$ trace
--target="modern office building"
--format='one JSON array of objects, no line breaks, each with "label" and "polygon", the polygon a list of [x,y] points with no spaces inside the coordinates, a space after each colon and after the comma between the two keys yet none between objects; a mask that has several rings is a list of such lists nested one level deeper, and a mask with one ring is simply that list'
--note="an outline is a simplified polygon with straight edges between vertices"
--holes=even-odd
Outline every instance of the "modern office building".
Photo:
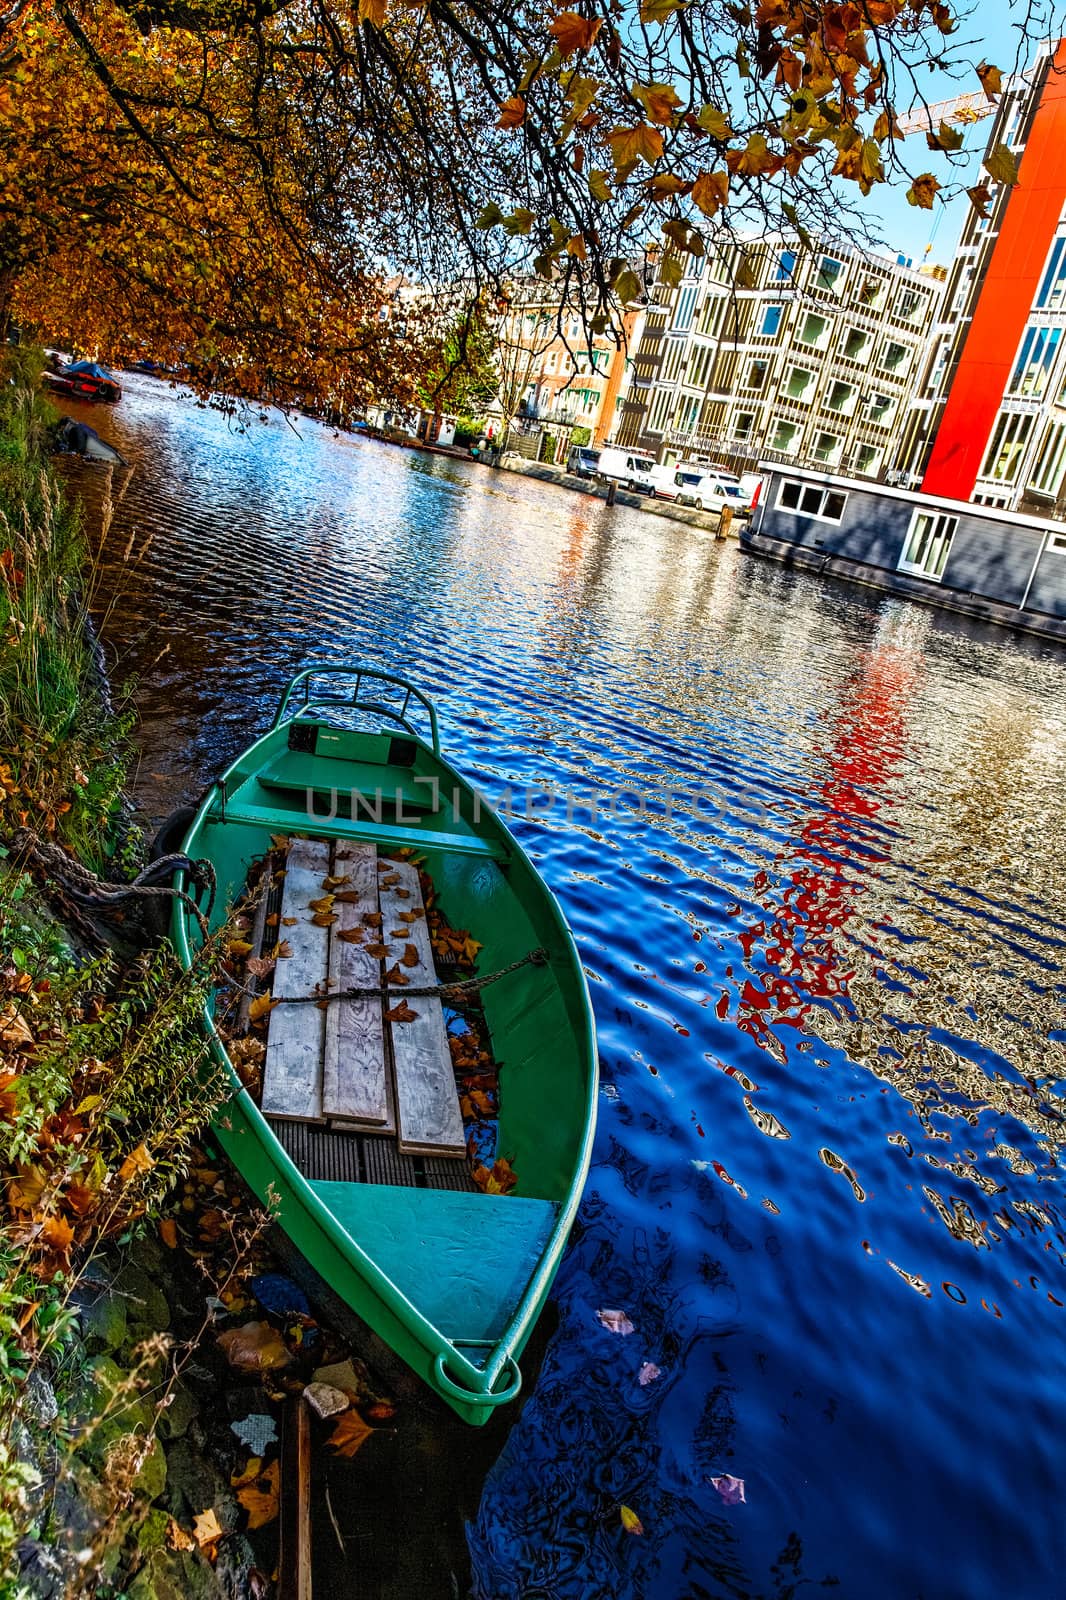
[{"label": "modern office building", "polygon": [[675,289],[656,284],[618,406],[613,438],[665,461],[702,458],[745,472],[768,460],[817,467],[862,478],[881,478],[897,470],[896,452],[932,325],[938,316],[943,284],[937,273],[848,245],[818,241],[813,250],[788,237],[728,242],[701,262],[682,258],[693,270]]},{"label": "modern office building", "polygon": [[1005,509],[1060,517],[1066,514],[1066,158],[1066,41],[1041,53],[1031,71],[1006,85],[987,147],[1005,146],[1020,160],[1018,186],[996,191],[986,219],[973,212],[966,223],[931,342],[930,356],[915,397],[915,409],[900,450],[901,481],[928,494]]}]

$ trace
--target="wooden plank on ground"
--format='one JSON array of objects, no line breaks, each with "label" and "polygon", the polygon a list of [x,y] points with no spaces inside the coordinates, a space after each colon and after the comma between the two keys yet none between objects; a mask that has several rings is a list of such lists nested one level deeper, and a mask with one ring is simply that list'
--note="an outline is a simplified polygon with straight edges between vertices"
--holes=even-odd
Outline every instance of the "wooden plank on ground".
[{"label": "wooden plank on ground", "polygon": [[[400,1151],[461,1158],[465,1156],[464,1133],[441,1002],[436,996],[405,1000],[415,1017],[410,1022],[389,1022],[394,1066]],[[397,963],[412,988],[436,984],[428,925],[423,914],[408,922],[403,917],[423,910],[417,869],[410,864],[380,860],[378,876],[383,938],[388,947],[387,968]],[[390,1009],[404,1000],[404,987],[389,989]],[[410,945],[416,958],[407,966],[403,958]]]},{"label": "wooden plank on ground", "polygon": [[[327,1014],[323,1076],[323,1115],[352,1126],[365,1125],[368,1131],[395,1132],[395,1120],[390,1118],[381,997],[377,995],[331,1001]],[[331,995],[346,989],[381,985],[382,961],[369,953],[365,945],[378,942],[378,930],[365,926],[364,915],[378,912],[377,857],[373,843],[338,842],[334,860],[334,877],[349,877],[351,882],[338,888],[337,894],[358,894],[358,901],[336,900],[333,908],[338,918],[331,931],[329,974]],[[341,935],[360,932],[364,943],[348,943]]]},{"label": "wooden plank on ground", "polygon": [[[328,964],[329,927],[315,927],[309,903],[328,893],[321,885],[330,868],[329,846],[325,841],[294,839],[288,850],[278,938],[287,941],[293,955],[276,962],[271,993],[275,999],[312,994],[317,984],[323,994]],[[326,1015],[315,1004],[278,1004],[270,1013],[261,1107],[264,1115],[316,1121],[322,1117],[322,1058]],[[285,918],[296,918],[292,926],[284,926]]]}]

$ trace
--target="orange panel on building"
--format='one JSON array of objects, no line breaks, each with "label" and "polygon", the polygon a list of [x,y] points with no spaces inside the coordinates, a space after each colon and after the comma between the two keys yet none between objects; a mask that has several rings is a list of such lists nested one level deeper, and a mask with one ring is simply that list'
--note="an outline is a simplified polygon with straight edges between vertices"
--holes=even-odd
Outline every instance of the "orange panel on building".
[{"label": "orange panel on building", "polygon": [[1061,42],[1042,94],[1021,164],[1019,184],[1011,194],[921,487],[922,492],[967,501],[972,495],[1039,287],[1042,274],[1066,199],[1066,43]]}]

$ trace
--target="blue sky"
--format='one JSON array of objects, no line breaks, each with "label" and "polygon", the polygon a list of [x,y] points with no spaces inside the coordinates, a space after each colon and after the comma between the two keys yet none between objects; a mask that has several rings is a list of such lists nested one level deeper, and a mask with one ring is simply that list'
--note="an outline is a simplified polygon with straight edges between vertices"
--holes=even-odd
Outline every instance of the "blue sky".
[{"label": "blue sky", "polygon": [[[927,243],[934,244],[930,259],[948,264],[952,257],[969,204],[965,196],[947,205],[938,205],[931,213],[907,205],[905,184],[879,186],[866,203],[879,219],[886,243],[921,264]],[[969,52],[975,62],[983,57],[1008,72],[1014,65],[1019,42],[1016,22],[1026,7],[1006,4],[1004,0],[973,0],[972,13],[960,31],[960,38],[975,41]],[[943,183],[948,181],[945,157],[926,150],[924,135],[912,135],[902,148],[909,165],[916,171],[931,170]],[[981,155],[985,148],[991,124],[987,120],[966,129],[963,153],[970,155],[965,184],[975,182]],[[930,103],[981,88],[973,74],[956,83],[944,77],[930,78],[925,94]]]}]

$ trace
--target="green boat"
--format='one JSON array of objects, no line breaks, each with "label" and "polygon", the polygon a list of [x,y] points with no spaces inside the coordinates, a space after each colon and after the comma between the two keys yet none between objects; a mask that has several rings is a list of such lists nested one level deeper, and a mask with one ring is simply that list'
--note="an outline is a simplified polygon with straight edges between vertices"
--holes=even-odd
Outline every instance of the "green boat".
[{"label": "green boat", "polygon": [[[233,1093],[213,1122],[219,1143],[313,1270],[353,1312],[466,1421],[478,1425],[520,1393],[519,1357],[548,1294],[581,1198],[594,1131],[598,1060],[590,999],[573,937],[551,892],[505,824],[441,754],[437,716],[431,701],[405,678],[374,668],[331,664],[308,668],[292,679],[269,731],[236,760],[204,797],[182,844],[183,855],[211,863],[218,886],[207,924],[213,932],[240,906],[250,948],[277,959],[258,996],[243,985],[240,1022],[254,1043],[236,1046],[232,1014],[217,994],[203,1016],[212,1054],[232,1076]],[[468,998],[498,1087],[491,1101],[498,1166],[471,1159],[470,1101],[456,1086],[454,1028]],[[189,969],[205,934],[190,906],[177,900],[171,934],[183,965]],[[244,1049],[263,1055],[262,1082],[249,1088],[232,1064]],[[444,957],[462,943],[459,968]],[[175,883],[194,892],[184,872]]]}]

